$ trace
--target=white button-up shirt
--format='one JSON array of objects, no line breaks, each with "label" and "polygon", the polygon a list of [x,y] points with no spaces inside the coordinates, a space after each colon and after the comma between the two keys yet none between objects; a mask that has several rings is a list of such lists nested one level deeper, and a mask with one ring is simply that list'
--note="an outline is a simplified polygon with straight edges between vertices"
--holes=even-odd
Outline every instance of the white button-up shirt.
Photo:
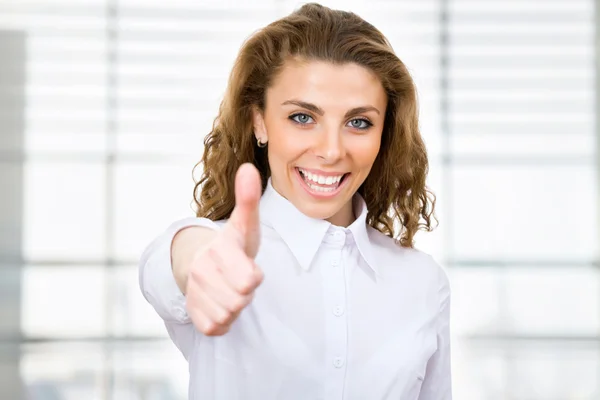
[{"label": "white button-up shirt", "polygon": [[170,249],[173,236],[184,227],[195,225],[220,229],[225,221],[213,222],[203,218],[191,218],[176,222],[148,246],[140,260],[140,286],[145,297],[163,319],[171,338],[189,363],[189,398],[195,400],[219,399],[268,400],[292,399],[363,400],[451,400],[449,319],[450,293],[447,276],[431,257],[415,249],[402,248],[391,239],[366,224],[366,204],[358,194],[353,198],[357,219],[347,228],[334,226],[328,222],[307,217],[274,190],[269,182],[260,202],[261,246],[255,261],[264,273],[264,281],[256,290],[253,302],[244,309],[227,334],[216,337],[205,336],[195,329],[186,312],[185,298],[176,284],[171,270]]}]

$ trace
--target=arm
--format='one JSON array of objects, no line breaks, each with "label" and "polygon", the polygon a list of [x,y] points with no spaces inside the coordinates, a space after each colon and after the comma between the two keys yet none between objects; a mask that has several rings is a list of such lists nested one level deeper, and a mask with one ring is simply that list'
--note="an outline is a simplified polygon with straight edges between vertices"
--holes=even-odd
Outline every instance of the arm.
[{"label": "arm", "polygon": [[170,337],[187,360],[194,343],[194,329],[186,309],[186,299],[181,289],[186,287],[189,263],[196,246],[201,246],[204,240],[209,240],[209,236],[214,234],[213,229],[217,229],[216,224],[209,220],[198,218],[187,218],[174,223],[151,243],[147,247],[141,257],[139,265],[139,283],[142,294],[163,320]]},{"label": "arm", "polygon": [[173,275],[180,290],[185,296],[189,272],[195,255],[203,249],[206,249],[215,238],[217,234],[217,230],[199,226],[192,226],[183,229],[176,233],[171,246],[171,259]]},{"label": "arm", "polygon": [[139,282],[142,294],[164,321],[170,336],[187,359],[195,340],[196,330],[205,335],[224,335],[243,309],[251,302],[254,290],[262,281],[262,272],[254,262],[260,241],[259,214],[259,203],[261,195],[260,174],[253,165],[247,164],[241,166],[236,174],[235,187],[236,204],[229,219],[220,224],[205,218],[189,218],[174,223],[148,246],[141,257],[139,268]]},{"label": "arm", "polygon": [[219,228],[214,222],[201,218],[187,218],[174,223],[164,232],[148,245],[140,258],[139,269],[139,282],[142,293],[149,303],[166,323],[177,323],[184,324],[190,322],[186,311],[184,291],[187,283],[187,274],[191,259],[196,248],[203,245],[202,240],[209,240],[212,233]]},{"label": "arm", "polygon": [[438,346],[437,350],[428,362],[425,378],[420,393],[419,400],[452,400],[451,367],[450,334],[449,322],[450,318],[450,289],[448,279],[444,272],[440,269],[439,290],[438,290],[440,302],[439,312],[437,318],[437,342]]}]

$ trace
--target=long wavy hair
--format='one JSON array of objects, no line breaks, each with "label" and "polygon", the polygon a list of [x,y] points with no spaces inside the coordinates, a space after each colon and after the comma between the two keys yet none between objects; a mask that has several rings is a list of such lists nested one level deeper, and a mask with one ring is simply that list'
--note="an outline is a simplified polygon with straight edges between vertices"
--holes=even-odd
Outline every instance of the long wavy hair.
[{"label": "long wavy hair", "polygon": [[290,58],[325,61],[336,64],[355,63],[373,71],[379,78],[388,96],[388,101],[380,149],[370,173],[358,191],[366,201],[368,210],[367,224],[393,238],[403,247],[413,247],[415,233],[420,229],[429,231],[433,230],[435,197],[426,186],[428,159],[426,149],[419,131],[417,97],[414,82],[405,65],[395,54],[386,37],[372,25],[353,13],[329,9],[314,2],[303,6],[291,14],[270,24],[252,35],[243,45],[231,71],[226,92],[211,131],[204,140],[204,153],[202,159],[193,169],[203,165],[202,176],[195,182],[194,195],[197,216],[215,220],[229,218],[235,204],[234,180],[237,169],[245,162],[252,162],[260,172],[264,191],[270,172],[267,157],[267,148],[258,148],[253,131],[253,106],[264,112],[266,91],[286,61]]}]

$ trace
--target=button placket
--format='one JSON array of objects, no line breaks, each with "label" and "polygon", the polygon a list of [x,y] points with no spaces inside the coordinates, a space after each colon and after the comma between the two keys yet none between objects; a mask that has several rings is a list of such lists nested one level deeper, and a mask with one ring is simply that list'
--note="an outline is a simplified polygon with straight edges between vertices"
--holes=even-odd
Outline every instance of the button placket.
[{"label": "button placket", "polygon": [[345,234],[343,231],[339,231],[339,230],[335,232],[333,236],[335,241],[336,241],[336,244],[341,245],[343,245],[345,240]]},{"label": "button placket", "polygon": [[[345,236],[346,236],[344,232],[339,230],[336,230],[336,231],[330,234],[330,235],[333,239],[336,245],[340,247],[340,250],[343,246],[345,241]],[[336,253],[336,257],[332,258],[330,264],[334,267],[338,267],[340,264],[341,251],[339,251],[337,252]]]},{"label": "button placket", "polygon": [[342,263],[346,238],[346,233],[339,229],[329,233],[328,237],[329,249],[329,268],[325,268],[326,272],[325,305],[329,311],[326,317],[327,333],[326,351],[328,367],[326,391],[327,398],[341,398],[344,389],[346,373],[347,345],[348,328],[347,315],[345,308],[347,296],[345,278],[345,270]]},{"label": "button placket", "polygon": [[340,305],[336,305],[333,310],[333,314],[337,317],[339,317],[343,315],[344,313],[344,307]]}]

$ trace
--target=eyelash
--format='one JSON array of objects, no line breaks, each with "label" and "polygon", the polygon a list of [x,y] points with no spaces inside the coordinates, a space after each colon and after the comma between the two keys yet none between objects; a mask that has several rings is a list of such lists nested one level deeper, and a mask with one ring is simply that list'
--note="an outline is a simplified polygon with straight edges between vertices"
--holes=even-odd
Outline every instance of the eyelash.
[{"label": "eyelash", "polygon": [[[309,124],[309,122],[303,123],[296,120],[295,119],[296,117],[301,116],[306,116],[314,121],[314,118],[308,114],[304,113],[297,113],[290,115],[288,118],[293,122],[301,126],[305,126]],[[364,122],[367,126],[360,128],[356,128],[354,129],[362,130],[366,130],[373,126],[372,122],[366,118],[362,117],[363,118],[354,118],[348,122],[355,121],[355,120]]]}]

